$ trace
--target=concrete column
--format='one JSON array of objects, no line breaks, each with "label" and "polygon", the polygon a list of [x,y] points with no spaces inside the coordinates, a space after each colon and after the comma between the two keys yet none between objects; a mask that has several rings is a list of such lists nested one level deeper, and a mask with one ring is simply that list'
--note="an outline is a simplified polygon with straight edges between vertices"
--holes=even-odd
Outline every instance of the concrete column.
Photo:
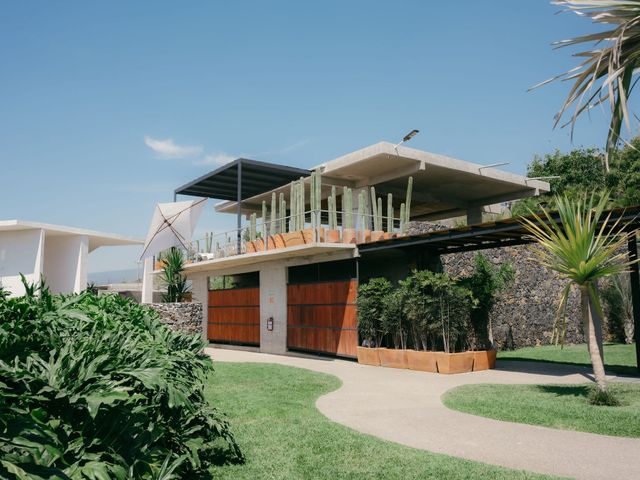
[{"label": "concrete column", "polygon": [[208,276],[204,274],[189,276],[192,282],[191,291],[192,289],[193,302],[197,302],[202,304],[202,320],[201,333],[204,341],[208,341]]},{"label": "concrete column", "polygon": [[79,293],[85,290],[87,286],[87,270],[88,256],[89,240],[87,236],[79,237],[77,246],[78,250],[78,256],[75,275],[73,291],[75,293]]},{"label": "concrete column", "polygon": [[[267,353],[284,354],[287,349],[287,268],[284,266],[275,265],[266,267],[260,270],[260,351]],[[273,319],[273,331],[267,330],[269,317]]]},{"label": "concrete column", "polygon": [[483,207],[472,207],[467,209],[467,225],[471,225],[478,224],[482,223],[482,217]]},{"label": "concrete column", "polygon": [[144,259],[142,286],[141,303],[146,304],[153,303],[153,273],[154,262],[153,257],[148,257]]}]

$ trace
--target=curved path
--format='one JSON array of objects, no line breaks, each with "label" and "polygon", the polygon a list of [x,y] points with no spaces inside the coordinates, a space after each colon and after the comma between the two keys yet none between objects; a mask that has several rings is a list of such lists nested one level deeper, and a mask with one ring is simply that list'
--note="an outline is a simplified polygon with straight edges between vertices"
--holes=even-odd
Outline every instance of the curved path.
[{"label": "curved path", "polygon": [[364,433],[416,448],[516,469],[583,479],[621,479],[640,478],[640,440],[561,430],[494,420],[451,410],[443,405],[440,398],[444,392],[457,386],[470,383],[514,383],[529,384],[552,383],[582,383],[589,380],[588,370],[580,367],[511,361],[505,362],[496,370],[446,376],[414,371],[366,366],[347,361],[305,356],[283,356],[244,351],[209,348],[205,351],[217,361],[270,363],[294,366],[334,375],[342,380],[342,387],[318,399],[316,403],[319,410],[330,419]]}]

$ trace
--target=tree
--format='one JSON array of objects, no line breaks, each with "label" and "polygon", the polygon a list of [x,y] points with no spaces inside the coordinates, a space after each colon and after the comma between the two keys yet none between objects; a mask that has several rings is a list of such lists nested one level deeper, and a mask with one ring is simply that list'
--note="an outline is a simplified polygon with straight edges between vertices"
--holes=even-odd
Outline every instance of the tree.
[{"label": "tree", "polygon": [[471,292],[477,303],[475,308],[470,313],[471,324],[474,334],[474,347],[479,350],[493,348],[494,342],[490,322],[490,313],[496,301],[497,294],[508,286],[514,279],[515,272],[511,263],[504,263],[498,268],[491,263],[483,254],[478,252],[475,258],[475,272],[462,282]]},{"label": "tree", "polygon": [[368,282],[359,286],[356,302],[357,308],[358,330],[360,338],[363,342],[364,346],[371,347],[380,347],[385,333],[382,322],[384,307],[384,298],[392,292],[392,285],[387,279],[380,277],[370,279]]},{"label": "tree", "polygon": [[568,10],[589,18],[595,23],[614,27],[607,30],[557,42],[553,44],[558,48],[592,43],[601,47],[580,52],[573,55],[583,60],[578,66],[535,87],[557,80],[573,80],[573,85],[555,118],[556,127],[570,108],[574,108],[571,118],[565,125],[571,125],[572,132],[578,116],[596,106],[608,103],[611,117],[608,129],[604,161],[606,170],[609,171],[609,160],[618,145],[623,118],[630,130],[631,115],[628,110],[627,103],[635,84],[632,80],[636,74],[635,70],[640,64],[640,0],[556,0],[552,3],[563,6]]},{"label": "tree", "polygon": [[573,198],[579,198],[587,193],[609,190],[610,207],[621,207],[640,204],[640,138],[634,138],[629,144],[616,151],[612,157],[609,172],[602,168],[604,153],[598,149],[575,149],[566,153],[557,150],[541,157],[536,155],[528,166],[526,174],[530,177],[558,177],[549,179],[551,192],[537,197],[526,198],[515,203],[510,210],[513,216],[526,215],[530,209],[540,211],[540,205],[555,209],[554,197],[558,195]]},{"label": "tree", "polygon": [[[521,218],[522,224],[541,247],[533,251],[537,261],[542,265],[557,272],[568,281],[562,293],[558,311],[563,333],[566,328],[565,308],[570,291],[573,286],[580,290],[582,322],[599,394],[606,394],[607,388],[601,339],[602,331],[600,319],[603,315],[597,287],[597,280],[624,272],[633,262],[627,260],[625,253],[628,236],[635,233],[625,233],[617,222],[611,224],[610,215],[603,219],[603,213],[608,201],[608,195],[603,193],[597,201],[593,195],[579,199],[571,199],[565,196],[554,198],[560,220],[559,224],[546,209],[541,216],[531,211],[533,219]],[[557,321],[555,339],[564,342],[564,336]],[[602,227],[597,226],[602,218]]]}]

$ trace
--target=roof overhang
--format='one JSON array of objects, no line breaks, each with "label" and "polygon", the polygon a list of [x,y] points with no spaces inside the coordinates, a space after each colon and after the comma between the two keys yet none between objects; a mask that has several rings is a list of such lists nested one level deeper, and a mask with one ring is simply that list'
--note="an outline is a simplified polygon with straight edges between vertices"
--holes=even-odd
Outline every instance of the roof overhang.
[{"label": "roof overhang", "polygon": [[125,236],[72,227],[55,225],[51,224],[18,220],[6,220],[0,222],[0,232],[7,231],[42,230],[45,232],[45,236],[84,236],[88,237],[89,243],[89,252],[103,246],[113,246],[140,245],[145,244],[143,240]]},{"label": "roof overhang", "polygon": [[[381,142],[337,158],[316,167],[322,171],[323,185],[322,198],[329,197],[331,185],[348,187],[355,189],[375,186],[378,197],[392,194],[396,208],[405,201],[408,177],[413,176],[414,184],[411,205],[411,218],[415,220],[436,220],[464,215],[470,208],[487,206],[537,195],[550,191],[549,183],[489,167],[407,147],[397,147],[387,142]],[[263,200],[269,202],[272,193],[283,193],[289,203],[289,188],[287,181],[251,196],[243,197],[242,213],[259,212]],[[216,211],[231,213],[236,211],[237,205],[235,199],[230,198],[216,206]]]},{"label": "roof overhang", "polygon": [[231,201],[244,200],[286,184],[301,177],[306,177],[311,174],[309,170],[247,159],[239,158],[176,189],[175,194],[210,198]]}]

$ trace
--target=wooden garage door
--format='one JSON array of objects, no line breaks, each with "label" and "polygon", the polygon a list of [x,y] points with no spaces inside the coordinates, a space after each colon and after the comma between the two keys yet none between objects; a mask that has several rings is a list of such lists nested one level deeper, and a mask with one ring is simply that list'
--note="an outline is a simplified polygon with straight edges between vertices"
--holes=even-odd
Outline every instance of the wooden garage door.
[{"label": "wooden garage door", "polygon": [[288,285],[288,292],[287,347],[293,349],[333,354],[341,356],[356,357],[357,335],[356,312],[355,302],[357,287],[357,280],[316,282],[304,284]]},{"label": "wooden garage door", "polygon": [[210,341],[226,343],[259,346],[260,342],[260,288],[238,288],[226,290],[215,290],[209,292],[208,324],[208,337]]}]

